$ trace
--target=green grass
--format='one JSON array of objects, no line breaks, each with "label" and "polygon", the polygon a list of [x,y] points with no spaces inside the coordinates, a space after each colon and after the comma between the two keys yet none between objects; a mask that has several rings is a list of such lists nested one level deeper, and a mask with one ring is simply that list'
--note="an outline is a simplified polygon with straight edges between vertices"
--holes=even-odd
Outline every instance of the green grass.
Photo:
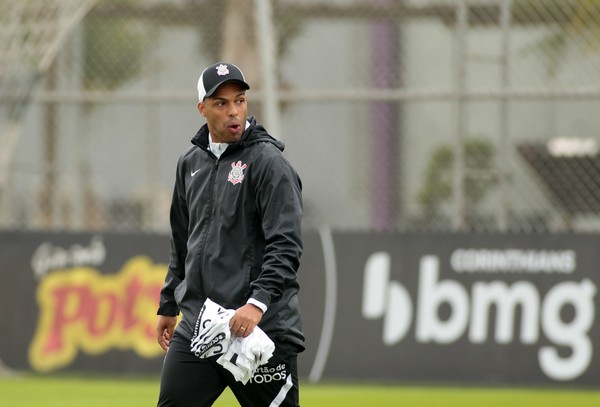
[{"label": "green grass", "polygon": [[[362,407],[366,406],[437,407],[534,407],[538,406],[551,407],[585,407],[600,406],[600,391],[545,389],[487,388],[448,387],[373,385],[355,383],[347,384],[315,384],[301,383],[301,404],[305,407]],[[0,406],[5,407],[140,407],[155,406],[158,389],[158,378],[119,378],[35,376],[24,375],[8,378],[0,378]],[[214,406],[221,407],[229,407],[238,406],[232,394],[227,390]]]}]

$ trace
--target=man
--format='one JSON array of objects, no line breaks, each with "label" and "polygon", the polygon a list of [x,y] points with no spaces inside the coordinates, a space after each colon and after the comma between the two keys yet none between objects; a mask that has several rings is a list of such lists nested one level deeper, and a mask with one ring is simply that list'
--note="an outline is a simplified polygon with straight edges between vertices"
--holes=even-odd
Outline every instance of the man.
[{"label": "man", "polygon": [[[246,90],[250,88],[239,68],[230,63],[218,63],[205,68],[198,81],[198,109],[206,122],[192,139],[192,146],[179,158],[170,215],[171,227],[171,256],[158,310],[157,339],[161,347],[167,351],[162,373],[158,406],[211,406],[228,385],[242,406],[299,406],[297,354],[305,349],[298,300],[297,271],[302,250],[301,229],[302,204],[301,182],[296,172],[283,155],[283,144],[270,136],[254,117],[247,117],[247,101]],[[199,358],[190,351],[190,344],[201,309],[206,299],[235,311],[229,323],[230,335],[247,338],[258,325],[275,344],[274,354],[265,365],[259,367],[250,381],[244,385],[216,361],[217,357]],[[181,311],[181,319],[176,328],[177,316]]]}]

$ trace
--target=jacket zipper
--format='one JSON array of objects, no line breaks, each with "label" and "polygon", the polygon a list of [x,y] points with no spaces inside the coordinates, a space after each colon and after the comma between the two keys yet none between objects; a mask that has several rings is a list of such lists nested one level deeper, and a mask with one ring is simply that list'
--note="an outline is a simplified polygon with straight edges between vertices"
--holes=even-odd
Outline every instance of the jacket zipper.
[{"label": "jacket zipper", "polygon": [[[212,168],[210,184],[211,186],[211,193],[209,199],[208,211],[209,217],[208,223],[205,230],[201,248],[199,255],[200,264],[204,264],[203,263],[204,254],[209,235],[213,225],[214,221],[214,213],[213,215],[214,208],[216,185],[216,177],[218,173],[219,162],[219,158],[216,158],[215,163]],[[213,288],[211,287],[203,287],[205,297],[208,297],[207,288]],[[205,275],[205,271],[203,270],[203,275]],[[212,277],[211,280],[212,283]]]}]

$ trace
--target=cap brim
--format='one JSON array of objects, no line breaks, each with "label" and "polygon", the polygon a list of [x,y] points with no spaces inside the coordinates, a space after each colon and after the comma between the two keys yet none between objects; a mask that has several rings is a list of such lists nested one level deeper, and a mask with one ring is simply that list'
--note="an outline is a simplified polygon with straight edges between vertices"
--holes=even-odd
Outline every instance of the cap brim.
[{"label": "cap brim", "polygon": [[246,90],[250,89],[250,86],[245,82],[241,80],[237,79],[227,79],[220,82],[208,91],[204,96],[204,98],[209,97],[211,97],[222,84],[229,82],[234,82],[240,85]]}]

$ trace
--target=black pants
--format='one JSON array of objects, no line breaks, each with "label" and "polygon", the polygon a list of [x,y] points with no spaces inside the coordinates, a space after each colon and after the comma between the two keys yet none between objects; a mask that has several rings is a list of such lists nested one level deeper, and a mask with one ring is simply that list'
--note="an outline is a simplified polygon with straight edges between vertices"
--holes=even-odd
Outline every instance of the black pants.
[{"label": "black pants", "polygon": [[276,344],[276,349],[268,363],[259,367],[250,381],[245,386],[240,382],[235,381],[234,376],[217,362],[218,357],[201,359],[192,354],[190,350],[190,341],[179,334],[175,333],[165,358],[161,379],[158,407],[197,407],[212,406],[227,386],[230,388],[242,407],[275,407],[279,406],[294,407],[299,406],[299,393],[297,367],[297,358],[295,353]]}]

